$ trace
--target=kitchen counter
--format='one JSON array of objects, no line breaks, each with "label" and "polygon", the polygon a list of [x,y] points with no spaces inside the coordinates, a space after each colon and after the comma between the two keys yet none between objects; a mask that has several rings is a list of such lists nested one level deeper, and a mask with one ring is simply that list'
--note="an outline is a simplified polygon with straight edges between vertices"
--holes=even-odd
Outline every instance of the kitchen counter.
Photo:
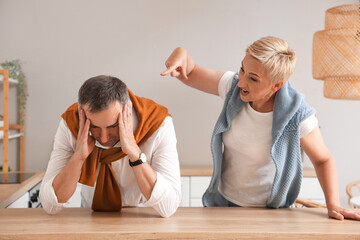
[{"label": "kitchen counter", "polygon": [[[25,180],[20,183],[11,183],[7,184],[1,183],[0,186],[0,208],[3,208],[8,206],[20,197],[39,183],[40,183],[45,173],[44,171],[40,172],[21,172],[24,173],[33,173],[33,175],[29,178]],[[22,173],[20,172],[16,172],[20,174]],[[10,172],[13,173],[15,172]]]},{"label": "kitchen counter", "polygon": [[[181,165],[180,168],[181,176],[212,176],[213,168],[212,166],[206,165],[203,166],[199,165]],[[303,169],[303,177],[316,177],[316,174],[314,169],[312,168],[306,167],[304,168]]]},{"label": "kitchen counter", "polygon": [[237,208],[212,208],[208,207],[194,208],[180,208],[171,218],[162,218],[151,208],[123,208],[122,212],[94,212],[88,208],[68,208],[56,215],[47,215],[43,209],[0,209],[0,239],[85,239],[89,240],[102,239],[213,239],[296,239],[360,239],[360,221],[345,220],[341,221],[328,218],[326,209],[293,208],[289,209]]}]

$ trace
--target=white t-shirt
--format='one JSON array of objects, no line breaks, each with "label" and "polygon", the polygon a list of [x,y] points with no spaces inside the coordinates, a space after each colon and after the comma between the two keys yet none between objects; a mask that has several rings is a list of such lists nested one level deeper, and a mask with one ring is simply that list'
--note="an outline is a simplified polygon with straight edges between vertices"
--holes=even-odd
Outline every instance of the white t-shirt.
[{"label": "white t-shirt", "polygon": [[[263,113],[255,111],[248,102],[234,118],[232,122],[229,130],[223,133],[223,141],[224,147],[221,179],[218,190],[226,199],[240,206],[249,207],[266,207],[266,201],[270,195],[276,170],[275,166],[270,154],[270,150],[272,141],[272,130],[273,112]],[[222,77],[219,83],[218,89],[221,99],[225,98],[231,86],[232,80],[235,74],[234,72],[226,72]],[[311,115],[300,124],[300,137],[304,137],[314,129],[317,125],[318,121],[315,115]]]}]

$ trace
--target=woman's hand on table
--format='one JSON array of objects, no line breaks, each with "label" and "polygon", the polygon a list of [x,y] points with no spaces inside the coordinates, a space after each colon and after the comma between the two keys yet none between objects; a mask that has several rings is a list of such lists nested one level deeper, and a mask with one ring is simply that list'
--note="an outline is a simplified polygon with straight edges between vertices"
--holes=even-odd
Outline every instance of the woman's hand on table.
[{"label": "woman's hand on table", "polygon": [[358,212],[356,212],[350,209],[346,209],[339,206],[333,205],[334,206],[329,206],[327,207],[328,211],[328,216],[332,218],[334,218],[338,220],[348,219],[359,220],[360,222],[360,213]]}]

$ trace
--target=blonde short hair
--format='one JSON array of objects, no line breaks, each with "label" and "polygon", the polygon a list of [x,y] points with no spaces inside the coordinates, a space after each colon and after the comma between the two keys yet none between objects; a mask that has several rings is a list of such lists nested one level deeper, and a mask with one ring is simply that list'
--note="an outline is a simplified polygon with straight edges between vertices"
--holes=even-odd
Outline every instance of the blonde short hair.
[{"label": "blonde short hair", "polygon": [[295,52],[291,50],[288,46],[287,42],[282,39],[270,36],[264,37],[256,41],[252,44],[246,49],[246,54],[251,56],[261,62],[267,71],[267,75],[273,83],[282,82],[286,82],[293,72],[294,72],[296,64],[296,57]]}]

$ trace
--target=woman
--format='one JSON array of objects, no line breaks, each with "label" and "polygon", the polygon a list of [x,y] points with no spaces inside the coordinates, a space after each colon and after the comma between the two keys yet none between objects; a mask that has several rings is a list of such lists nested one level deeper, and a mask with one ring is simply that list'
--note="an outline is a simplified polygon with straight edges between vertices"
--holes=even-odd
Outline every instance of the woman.
[{"label": "woman", "polygon": [[296,63],[296,56],[284,40],[274,37],[266,37],[258,40],[248,47],[240,69],[238,73],[213,70],[196,65],[184,48],[176,48],[165,63],[167,70],[160,74],[164,76],[170,74],[189,86],[208,93],[220,96],[224,101],[223,109],[215,126],[211,143],[214,165],[214,171],[210,185],[203,197],[203,206],[233,206],[278,208],[291,206],[299,194],[302,176],[301,147],[306,153],[312,162],[325,195],[329,216],[340,220],[347,218],[360,220],[360,215],[340,207],[336,166],[333,158],[323,141],[315,114],[315,110],[305,102],[302,95],[293,89],[287,80],[294,71]]}]

